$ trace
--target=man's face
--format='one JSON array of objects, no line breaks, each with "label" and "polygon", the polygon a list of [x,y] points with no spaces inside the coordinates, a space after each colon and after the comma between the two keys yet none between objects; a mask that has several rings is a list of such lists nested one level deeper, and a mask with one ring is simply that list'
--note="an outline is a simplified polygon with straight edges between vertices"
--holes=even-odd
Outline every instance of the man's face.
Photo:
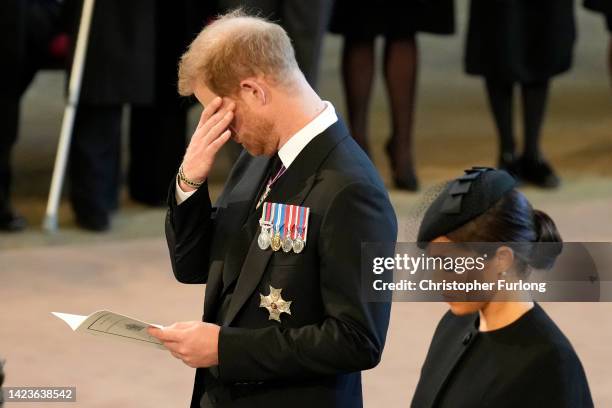
[{"label": "man's face", "polygon": [[[277,143],[273,135],[273,126],[272,122],[255,113],[257,107],[253,107],[239,95],[222,97],[223,103],[220,110],[226,109],[231,102],[235,102],[234,118],[228,127],[232,134],[231,139],[240,144],[253,156],[264,155],[271,156],[275,154],[277,149]],[[195,96],[203,107],[207,106],[217,95],[213,93],[210,89],[203,84],[196,84],[194,91]]]}]

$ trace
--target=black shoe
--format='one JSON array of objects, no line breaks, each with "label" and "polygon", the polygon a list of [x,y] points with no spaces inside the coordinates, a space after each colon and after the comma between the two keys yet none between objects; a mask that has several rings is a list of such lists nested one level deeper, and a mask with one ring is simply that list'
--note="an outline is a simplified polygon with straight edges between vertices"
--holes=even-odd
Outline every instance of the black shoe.
[{"label": "black shoe", "polygon": [[392,138],[390,138],[387,142],[385,146],[385,150],[391,165],[392,170],[393,168],[394,170],[396,166],[396,162],[393,154],[392,153],[393,149],[392,144]]},{"label": "black shoe", "polygon": [[95,216],[91,215],[85,216],[79,216],[77,215],[75,220],[77,225],[81,228],[89,231],[96,232],[104,232],[110,229],[110,217],[107,215],[99,215]]},{"label": "black shoe", "polygon": [[530,159],[522,157],[518,163],[520,176],[521,180],[541,188],[551,189],[559,187],[561,182],[559,177],[555,173],[549,163],[542,159]]},{"label": "black shoe", "polygon": [[5,232],[18,232],[24,230],[27,226],[27,222],[25,218],[13,210],[8,210],[0,214],[0,231]]},{"label": "black shoe", "polygon": [[[393,181],[396,188],[402,190],[414,192],[418,191],[419,187],[417,178],[412,165],[407,166],[402,173],[398,168],[398,164],[393,154],[393,148],[392,144],[393,138],[392,136],[385,145],[385,150],[390,162],[393,175]],[[399,176],[398,173],[401,173]]]},{"label": "black shoe", "polygon": [[402,190],[413,192],[419,191],[418,181],[413,170],[408,174],[404,175],[401,177],[393,177],[394,184],[397,189]]}]

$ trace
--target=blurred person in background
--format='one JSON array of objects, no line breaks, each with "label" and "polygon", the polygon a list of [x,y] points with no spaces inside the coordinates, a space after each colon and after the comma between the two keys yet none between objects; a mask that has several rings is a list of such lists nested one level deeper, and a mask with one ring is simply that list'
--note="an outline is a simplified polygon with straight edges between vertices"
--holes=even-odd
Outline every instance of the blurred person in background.
[{"label": "blurred person in background", "polygon": [[610,80],[611,87],[612,85],[612,0],[585,0],[584,3],[585,8],[598,12],[602,13],[606,21],[606,27],[608,32],[610,36],[608,47],[608,52],[607,61]]},{"label": "blurred person in background", "polygon": [[388,0],[376,3],[363,0],[352,1],[346,0],[336,0],[329,31],[344,36],[344,47],[342,57],[342,71],[346,104],[351,132],[360,146],[371,156],[368,138],[368,113],[375,68],[375,40],[379,35],[385,38],[384,65],[384,75],[390,104],[392,124],[391,134],[386,145],[386,151],[391,163],[394,184],[398,188],[414,192],[419,188],[414,168],[412,145],[418,62],[418,49],[416,37],[418,32],[426,32],[438,34],[453,34],[455,29],[454,5],[453,0],[400,1]]},{"label": "blurred person in background", "polygon": [[[554,188],[560,185],[560,180],[542,153],[540,143],[541,129],[546,109],[551,78],[571,68],[575,39],[574,0],[497,0],[471,0],[465,59],[466,73],[484,77],[487,95],[499,136],[499,149],[498,166],[508,171],[520,180],[542,188]],[[513,95],[516,84],[521,88],[524,139],[522,156],[516,156],[513,120]]]},{"label": "blurred person in background", "polygon": [[11,153],[18,136],[21,98],[40,69],[54,66],[59,69],[65,56],[67,45],[65,36],[60,35],[61,17],[61,2],[56,0],[1,0],[0,5],[0,53],[2,60],[0,67],[0,74],[4,80],[0,84],[0,231],[10,232],[23,230],[26,226],[26,220],[14,210],[11,201]]},{"label": "blurred person in background", "polygon": [[[75,121],[73,141],[71,147],[69,172],[71,201],[78,226],[93,231],[104,231],[110,227],[110,215],[118,208],[121,179],[121,129],[123,105],[130,104],[132,108],[130,130],[129,191],[133,200],[150,205],[161,205],[165,200],[168,182],[173,178],[185,148],[185,121],[188,106],[174,95],[176,64],[183,49],[204,23],[203,2],[184,0],[173,2],[142,0],[105,0],[96,2],[91,25],[80,98]],[[66,0],[74,33],[77,32],[82,0]]]},{"label": "blurred person in background", "polygon": [[154,94],[152,103],[145,105],[137,104],[131,106],[130,117],[130,156],[128,174],[128,182],[130,197],[140,203],[153,206],[165,206],[169,183],[174,178],[186,148],[187,114],[192,104],[176,94],[176,76],[178,60],[195,35],[201,30],[206,18],[212,14],[214,10],[210,3],[196,0],[179,0],[170,2],[162,0],[155,0]]}]

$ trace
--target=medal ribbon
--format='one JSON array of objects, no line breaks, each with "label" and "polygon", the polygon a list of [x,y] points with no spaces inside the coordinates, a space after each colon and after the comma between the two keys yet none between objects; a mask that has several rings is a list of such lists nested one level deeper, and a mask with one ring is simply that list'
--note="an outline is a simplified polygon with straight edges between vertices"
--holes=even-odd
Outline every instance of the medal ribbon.
[{"label": "medal ribbon", "polygon": [[282,221],[281,219],[283,215],[284,215],[282,211],[283,209],[283,205],[278,203],[274,203],[273,206],[275,206],[275,233],[280,233],[281,225]]},{"label": "medal ribbon", "polygon": [[290,236],[291,240],[295,240],[296,230],[298,228],[296,228],[299,216],[299,206],[292,205],[292,212],[291,223],[289,231]]},{"label": "medal ribbon", "polygon": [[310,209],[309,207],[303,207],[304,209],[304,217],[302,221],[303,235],[303,241],[306,242],[308,229],[308,221]]},{"label": "medal ribbon", "polygon": [[290,233],[290,228],[292,224],[293,209],[293,205],[285,205],[285,214],[284,218],[285,222],[284,223],[283,238],[289,237]]}]

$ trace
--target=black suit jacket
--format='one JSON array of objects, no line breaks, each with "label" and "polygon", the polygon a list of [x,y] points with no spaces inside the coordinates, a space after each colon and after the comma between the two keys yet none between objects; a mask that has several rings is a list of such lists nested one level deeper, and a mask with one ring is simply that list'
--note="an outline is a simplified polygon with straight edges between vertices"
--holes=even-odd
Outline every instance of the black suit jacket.
[{"label": "black suit jacket", "polygon": [[[311,209],[306,248],[299,254],[262,250],[257,246],[258,225],[261,209],[254,210],[270,161],[268,157],[252,157],[244,152],[238,159],[215,206],[211,205],[207,188],[203,186],[181,205],[176,205],[174,184],[170,190],[170,207],[166,220],[166,232],[174,274],[182,283],[206,283],[203,321],[222,323],[219,343],[219,366],[209,370],[197,369],[192,406],[197,407],[205,391],[209,395],[212,405],[234,407],[282,406],[301,407],[360,407],[362,403],[360,371],[374,367],[380,360],[389,320],[390,303],[367,303],[361,297],[360,253],[362,242],[395,242],[397,234],[396,218],[383,184],[371,162],[350,136],[343,123],[339,121],[309,143],[274,186],[266,201],[306,206]],[[268,295],[270,285],[282,289],[283,299],[292,301],[291,315],[283,314],[280,323],[268,319],[268,311],[259,307],[261,294]],[[233,288],[229,305],[220,312],[219,307],[229,288]],[[205,377],[217,379],[214,386],[205,387]],[[201,404],[210,404],[207,396]]]}]

